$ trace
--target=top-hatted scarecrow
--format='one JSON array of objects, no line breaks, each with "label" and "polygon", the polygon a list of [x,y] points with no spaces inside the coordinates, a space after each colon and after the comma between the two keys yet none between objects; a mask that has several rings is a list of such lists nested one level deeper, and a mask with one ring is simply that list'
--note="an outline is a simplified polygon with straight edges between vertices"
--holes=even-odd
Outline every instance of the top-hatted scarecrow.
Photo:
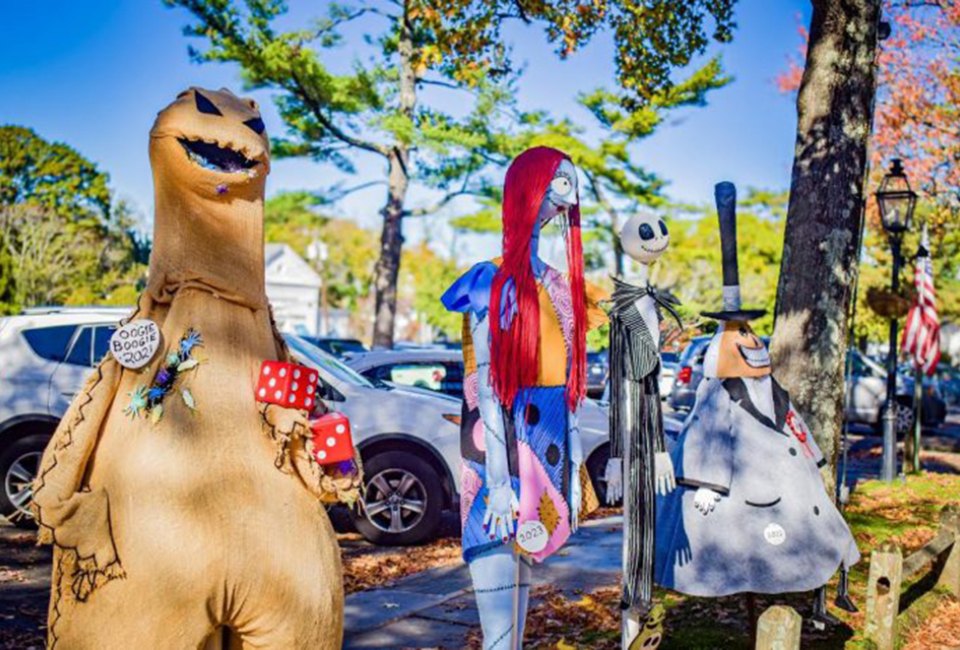
[{"label": "top-hatted scarecrow", "polygon": [[771,375],[770,355],[763,341],[755,335],[748,322],[765,312],[742,308],[737,263],[735,187],[727,182],[716,185],[723,263],[723,310],[702,314],[719,321],[719,329],[708,345],[704,361],[704,378],[698,388],[695,404],[672,452],[678,490],[658,499],[656,541],[656,581],[662,586],[695,596],[720,596],[744,592],[767,593],[798,592],[818,589],[827,582],[841,564],[849,566],[859,560],[859,553],[848,526],[826,490],[819,469],[825,462],[814,438],[784,390]]}]

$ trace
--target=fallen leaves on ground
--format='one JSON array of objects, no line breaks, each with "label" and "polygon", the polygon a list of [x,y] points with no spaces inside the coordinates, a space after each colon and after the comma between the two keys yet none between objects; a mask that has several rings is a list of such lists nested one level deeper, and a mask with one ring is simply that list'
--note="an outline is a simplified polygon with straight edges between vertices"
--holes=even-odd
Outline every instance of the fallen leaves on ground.
[{"label": "fallen leaves on ground", "polygon": [[400,578],[429,569],[458,564],[462,561],[460,541],[458,537],[444,537],[426,545],[417,547],[378,547],[341,539],[344,590],[347,594],[363,590],[382,587]]},{"label": "fallen leaves on ground", "polygon": [[943,650],[960,648],[960,601],[950,599],[941,603],[921,626],[909,634],[904,650]]},{"label": "fallen leaves on ground", "polygon": [[[928,473],[888,485],[875,482],[864,483],[855,491],[848,512],[864,559],[851,572],[851,594],[861,611],[849,614],[830,606],[830,613],[840,618],[840,624],[818,631],[805,622],[801,647],[821,647],[840,648],[849,643],[861,643],[866,603],[865,590],[870,551],[882,542],[889,540],[901,546],[906,555],[925,545],[937,532],[939,511],[945,504],[960,503],[960,478],[956,475]],[[620,614],[618,585],[609,585],[587,593],[565,593],[553,585],[534,592],[527,622],[524,646],[536,650],[619,649]],[[722,647],[730,650],[751,648],[749,600],[743,595],[712,599],[688,597],[657,591],[668,610],[662,650],[696,647]],[[948,601],[939,607],[923,626],[912,633],[906,650],[960,648],[960,602]],[[808,622],[812,614],[813,593],[776,596],[757,596],[754,610],[757,616],[774,603],[792,606]],[[477,629],[471,636],[468,648],[480,649],[481,636]],[[829,602],[833,599],[837,584],[835,577],[828,587]],[[616,514],[614,509],[606,509],[600,516]]]}]

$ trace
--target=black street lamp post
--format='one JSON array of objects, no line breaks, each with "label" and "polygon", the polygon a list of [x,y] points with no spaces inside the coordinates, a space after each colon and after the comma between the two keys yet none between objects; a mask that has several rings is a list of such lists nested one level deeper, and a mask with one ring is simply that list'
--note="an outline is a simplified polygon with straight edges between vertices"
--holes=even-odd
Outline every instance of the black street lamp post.
[{"label": "black street lamp post", "polygon": [[[893,271],[891,287],[894,297],[899,293],[899,278],[902,261],[901,246],[903,233],[909,230],[917,198],[916,193],[912,191],[903,169],[900,159],[893,159],[890,170],[885,176],[876,194],[882,225],[888,233],[893,260]],[[886,397],[883,418],[883,452],[881,478],[888,483],[896,477],[897,411],[895,397],[896,393],[898,320],[896,314],[891,314],[889,328],[889,346],[887,364],[887,380]]]}]

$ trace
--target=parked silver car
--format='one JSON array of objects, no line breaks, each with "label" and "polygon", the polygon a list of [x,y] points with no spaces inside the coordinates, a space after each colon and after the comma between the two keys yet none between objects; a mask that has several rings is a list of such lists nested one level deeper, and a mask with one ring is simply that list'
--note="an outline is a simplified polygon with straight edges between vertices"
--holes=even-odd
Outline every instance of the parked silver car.
[{"label": "parked silver car", "polygon": [[[365,507],[352,514],[358,530],[371,541],[389,544],[409,544],[425,541],[435,534],[443,509],[456,508],[459,454],[460,401],[430,393],[378,388],[328,354],[293,335],[286,338],[298,361],[319,370],[322,397],[332,409],[344,412],[351,420],[355,440],[365,464],[367,482]],[[0,499],[0,512],[18,526],[33,526],[30,510],[31,488],[42,454],[56,426],[93,366],[106,354],[109,341],[120,319],[130,313],[128,308],[37,310],[21,315],[0,319],[0,360],[5,370],[5,380],[0,383],[0,475],[4,484]]]},{"label": "parked silver car", "polygon": [[107,352],[109,341],[119,320],[131,310],[124,308],[55,308],[31,310],[20,315],[0,318],[0,364],[4,369],[4,379],[0,384],[0,479],[4,483],[0,495],[0,513],[18,526],[28,527],[33,523],[29,508],[33,481],[43,452],[56,426],[89,372]]}]

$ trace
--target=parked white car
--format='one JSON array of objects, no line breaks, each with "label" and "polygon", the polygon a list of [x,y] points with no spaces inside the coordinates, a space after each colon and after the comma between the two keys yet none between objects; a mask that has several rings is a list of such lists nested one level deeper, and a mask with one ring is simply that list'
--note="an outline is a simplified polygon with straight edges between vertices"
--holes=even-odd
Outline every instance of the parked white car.
[{"label": "parked white car", "polygon": [[3,369],[3,379],[0,383],[0,479],[4,483],[0,495],[0,513],[17,525],[27,527],[33,524],[29,508],[33,481],[43,452],[56,426],[89,372],[107,352],[109,341],[120,319],[130,312],[130,308],[54,308],[30,310],[20,315],[0,318],[0,365]]},{"label": "parked white car", "polygon": [[[287,339],[300,362],[319,369],[323,396],[331,407],[349,416],[368,476],[367,509],[353,514],[358,530],[372,541],[391,544],[420,542],[430,538],[436,531],[442,510],[458,504],[453,458],[459,458],[459,402],[436,394],[378,388],[331,356],[295,336]],[[66,309],[40,310],[0,319],[0,363],[4,369],[4,381],[0,382],[0,476],[4,484],[0,497],[0,512],[18,526],[33,526],[29,505],[40,458],[56,426],[90,371],[107,352],[109,339],[129,309]]]},{"label": "parked white car", "polygon": [[459,427],[462,406],[459,401],[441,394],[394,386],[365,378],[336,358],[296,335],[285,334],[284,338],[298,362],[317,369],[321,378],[320,395],[327,407],[346,415],[350,420],[355,444],[360,451],[364,466],[364,491],[360,508],[351,510],[351,517],[359,532],[371,542],[388,545],[418,544],[428,540],[435,535],[443,510],[459,508]]}]

